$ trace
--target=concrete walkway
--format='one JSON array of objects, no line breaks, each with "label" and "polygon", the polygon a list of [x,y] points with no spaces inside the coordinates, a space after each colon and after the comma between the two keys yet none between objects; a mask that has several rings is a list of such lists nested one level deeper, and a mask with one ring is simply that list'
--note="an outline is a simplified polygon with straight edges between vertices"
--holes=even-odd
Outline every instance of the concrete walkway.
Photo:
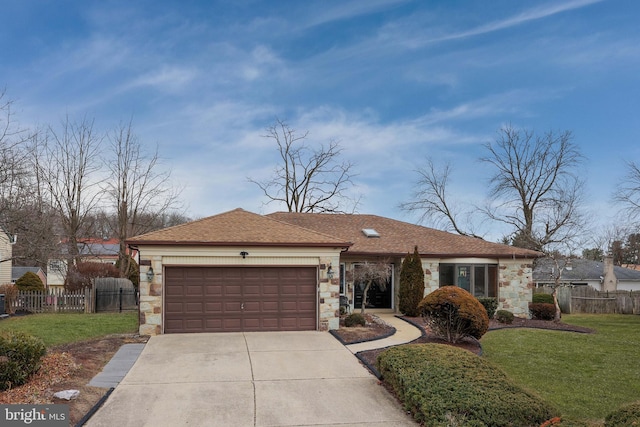
[{"label": "concrete walkway", "polygon": [[403,411],[401,406],[352,354],[329,333],[310,331],[306,332],[288,332],[171,334],[151,337],[132,368],[107,400],[86,425],[94,427],[105,426],[235,426],[384,426],[413,427],[417,424]]},{"label": "concrete walkway", "polygon": [[374,314],[386,323],[396,328],[396,332],[391,336],[383,339],[348,345],[345,346],[354,354],[361,351],[365,351],[408,343],[420,337],[422,332],[419,328],[401,319],[390,313],[376,313]]},{"label": "concrete walkway", "polygon": [[116,387],[123,379],[134,364],[146,345],[142,343],[123,344],[99,374],[94,377],[88,384],[91,386],[106,388]]}]

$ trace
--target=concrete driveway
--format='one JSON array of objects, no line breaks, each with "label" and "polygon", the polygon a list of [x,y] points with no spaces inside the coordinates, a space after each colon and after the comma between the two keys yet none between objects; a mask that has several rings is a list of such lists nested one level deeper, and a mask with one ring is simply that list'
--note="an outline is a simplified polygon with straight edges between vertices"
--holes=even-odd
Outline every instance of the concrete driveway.
[{"label": "concrete driveway", "polygon": [[94,426],[266,426],[416,426],[396,401],[358,361],[353,354],[327,332],[268,332],[262,333],[187,334],[155,336],[150,339],[137,361],[103,406],[86,425]]}]

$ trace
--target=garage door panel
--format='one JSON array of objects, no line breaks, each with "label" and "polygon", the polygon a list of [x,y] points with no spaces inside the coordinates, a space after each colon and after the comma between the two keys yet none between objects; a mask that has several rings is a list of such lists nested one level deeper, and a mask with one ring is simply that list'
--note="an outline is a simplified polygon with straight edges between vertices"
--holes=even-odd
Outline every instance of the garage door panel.
[{"label": "garage door panel", "polygon": [[209,313],[214,314],[219,313],[222,311],[223,305],[221,302],[207,302],[205,305],[205,309],[206,313]]},{"label": "garage door panel", "polygon": [[204,287],[206,296],[219,296],[223,295],[223,286],[221,285],[205,285]]},{"label": "garage door panel", "polygon": [[238,297],[242,296],[242,286],[239,284],[234,284],[232,285],[226,285],[225,284],[223,293],[227,296],[238,296]]},{"label": "garage door panel", "polygon": [[167,267],[165,273],[165,332],[273,331],[278,330],[316,330],[317,305],[316,298],[317,272],[315,267]]},{"label": "garage door panel", "polygon": [[185,304],[185,310],[184,310],[186,314],[198,314],[204,311],[204,303],[202,302],[190,302]]}]

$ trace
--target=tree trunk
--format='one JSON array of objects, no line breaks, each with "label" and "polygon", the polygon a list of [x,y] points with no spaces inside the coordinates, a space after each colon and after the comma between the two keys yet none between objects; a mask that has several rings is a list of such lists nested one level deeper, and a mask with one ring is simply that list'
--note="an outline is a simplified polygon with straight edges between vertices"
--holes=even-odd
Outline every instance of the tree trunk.
[{"label": "tree trunk", "polygon": [[361,308],[361,314],[365,315],[365,310],[366,304],[368,300],[368,292],[372,284],[373,280],[369,280],[366,285],[364,291],[363,289],[363,294]]},{"label": "tree trunk", "polygon": [[560,322],[561,318],[561,312],[557,296],[557,290],[559,285],[554,286],[554,287],[552,295],[553,297],[555,308],[554,322]]}]

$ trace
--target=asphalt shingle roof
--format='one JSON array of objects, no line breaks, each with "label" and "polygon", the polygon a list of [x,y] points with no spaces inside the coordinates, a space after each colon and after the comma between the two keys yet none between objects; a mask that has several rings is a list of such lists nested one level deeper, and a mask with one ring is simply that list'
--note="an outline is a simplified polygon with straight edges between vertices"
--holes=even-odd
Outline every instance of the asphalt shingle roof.
[{"label": "asphalt shingle roof", "polygon": [[[604,274],[604,262],[581,259],[571,259],[571,269],[565,268],[566,264],[566,260],[558,260],[560,268],[563,268],[561,277],[561,281],[576,282],[587,280],[599,280]],[[551,259],[545,258],[537,261],[533,271],[533,280],[539,282],[547,282],[551,280],[551,269],[555,267],[555,262]],[[640,281],[640,272],[632,269],[625,268],[618,266],[614,266],[614,273],[618,280]]]},{"label": "asphalt shingle roof", "polygon": [[241,245],[268,246],[303,246],[336,247],[348,247],[350,242],[337,237],[308,229],[240,209],[235,210],[191,222],[148,233],[128,239],[127,243],[134,245],[140,244],[159,245],[201,245],[218,246]]},{"label": "asphalt shingle roof", "polygon": [[[476,238],[454,234],[421,226],[374,215],[354,214],[324,214],[277,212],[266,216],[285,222],[316,231],[336,236],[344,240],[353,242],[353,246],[349,247],[348,254],[373,254],[396,255],[401,256],[409,252],[417,245],[421,255],[430,256],[465,257],[536,258],[543,255],[539,252],[491,242]],[[374,229],[379,233],[379,237],[367,237],[362,229]]]}]

